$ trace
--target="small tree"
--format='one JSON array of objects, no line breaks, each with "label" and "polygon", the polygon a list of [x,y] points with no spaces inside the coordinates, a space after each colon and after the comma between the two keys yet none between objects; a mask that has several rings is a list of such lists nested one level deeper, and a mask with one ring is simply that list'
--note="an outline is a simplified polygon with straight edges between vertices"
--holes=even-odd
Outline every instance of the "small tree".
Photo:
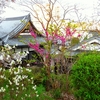
[{"label": "small tree", "polygon": [[[67,48],[66,50],[66,41],[72,38],[72,37],[75,32],[75,30],[71,31],[71,30],[68,26],[65,31],[66,31],[66,34],[65,35],[61,34],[58,33],[60,32],[55,32],[49,33],[49,32],[45,30],[45,35],[44,40],[45,38],[45,43],[41,43],[43,44],[43,48],[41,48],[39,43],[38,42],[36,38],[37,38],[36,34],[32,31],[31,30],[31,35],[32,35],[34,39],[34,43],[31,43],[30,41],[29,46],[32,48],[38,53],[42,56],[43,56],[44,60],[44,64],[46,68],[47,72],[47,75],[50,75],[51,70],[50,67],[52,66],[51,61],[56,55],[57,52],[59,51],[60,55],[61,53],[63,57],[64,56],[66,52]],[[59,47],[60,44],[61,48],[59,48]],[[53,47],[54,49],[52,52]],[[59,49],[61,50],[57,50]]]}]

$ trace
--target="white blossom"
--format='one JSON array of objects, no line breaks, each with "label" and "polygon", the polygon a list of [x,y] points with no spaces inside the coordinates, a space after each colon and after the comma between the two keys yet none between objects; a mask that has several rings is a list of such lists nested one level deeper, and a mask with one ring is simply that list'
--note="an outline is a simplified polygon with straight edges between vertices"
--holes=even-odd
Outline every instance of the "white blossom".
[{"label": "white blossom", "polygon": [[27,64],[27,67],[30,67],[30,64]]},{"label": "white blossom", "polygon": [[11,50],[13,48],[7,44],[3,46],[5,47],[9,50]]},{"label": "white blossom", "polygon": [[3,55],[0,55],[0,59],[2,62],[3,58]]},{"label": "white blossom", "polygon": [[7,61],[8,65],[12,66],[12,64],[17,65],[18,64],[22,64],[22,58],[25,58],[27,56],[28,52],[24,51],[25,52],[12,52],[11,48],[12,49],[16,47],[14,46],[12,47],[7,44],[5,46],[4,44],[4,48],[3,46],[0,53],[0,59],[3,63],[5,67],[6,65],[5,64]]},{"label": "white blossom", "polygon": [[14,48],[15,48],[15,46],[11,47]]},{"label": "white blossom", "polygon": [[21,85],[24,86],[24,84]]},{"label": "white blossom", "polygon": [[34,92],[37,94],[38,92],[39,91]]},{"label": "white blossom", "polygon": [[24,95],[27,96],[27,94]]},{"label": "white blossom", "polygon": [[14,45],[17,46],[18,46],[18,44]]},{"label": "white blossom", "polygon": [[26,51],[26,54],[29,54],[29,51]]},{"label": "white blossom", "polygon": [[0,68],[0,73],[2,70],[2,68]]},{"label": "white blossom", "polygon": [[12,83],[9,79],[9,84],[12,85]]},{"label": "white blossom", "polygon": [[7,88],[10,86],[6,85]]},{"label": "white blossom", "polygon": [[35,91],[36,89],[36,85],[32,87]]},{"label": "white blossom", "polygon": [[18,69],[23,69],[19,64]]},{"label": "white blossom", "polygon": [[4,75],[0,75],[1,78],[3,79],[5,76]]},{"label": "white blossom", "polygon": [[0,90],[0,92],[5,92],[5,88],[3,87],[1,87]]},{"label": "white blossom", "polygon": [[39,97],[38,93],[36,96],[37,97]]},{"label": "white blossom", "polygon": [[11,65],[15,64],[15,61],[13,59],[9,65],[13,66]]},{"label": "white blossom", "polygon": [[28,95],[28,97],[31,97],[31,95]]},{"label": "white blossom", "polygon": [[19,88],[20,87],[16,87],[17,91]]},{"label": "white blossom", "polygon": [[22,75],[22,79],[28,78],[28,76],[24,75]]},{"label": "white blossom", "polygon": [[6,59],[8,60],[12,57],[10,55],[7,55]]},{"label": "white blossom", "polygon": [[26,70],[26,71],[31,72],[33,70],[27,69]]}]

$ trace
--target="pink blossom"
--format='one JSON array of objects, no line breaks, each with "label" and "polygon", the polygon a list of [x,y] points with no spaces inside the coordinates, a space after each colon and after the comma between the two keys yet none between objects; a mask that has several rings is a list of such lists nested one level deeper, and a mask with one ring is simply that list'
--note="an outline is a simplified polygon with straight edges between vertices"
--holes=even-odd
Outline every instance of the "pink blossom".
[{"label": "pink blossom", "polygon": [[39,49],[39,44],[37,43],[35,44],[29,43],[29,46],[34,49],[37,50]]},{"label": "pink blossom", "polygon": [[82,45],[82,49],[85,49],[87,47],[84,45]]},{"label": "pink blossom", "polygon": [[30,33],[35,39],[37,36],[32,30]]},{"label": "pink blossom", "polygon": [[37,52],[42,55],[44,53],[44,49],[40,48],[40,46],[37,42],[36,44],[29,43],[29,46],[35,50]]},{"label": "pink blossom", "polygon": [[46,30],[46,37],[48,40],[48,36],[49,34]]},{"label": "pink blossom", "polygon": [[78,34],[78,37],[81,37],[81,34]]},{"label": "pink blossom", "polygon": [[47,51],[46,56],[47,59],[49,57],[49,53]]},{"label": "pink blossom", "polygon": [[49,34],[46,29],[44,29],[47,41],[48,39],[49,41]]},{"label": "pink blossom", "polygon": [[77,30],[71,31],[71,30],[68,26],[66,29],[66,37],[71,37],[76,31]]},{"label": "pink blossom", "polygon": [[62,42],[62,44],[65,44],[66,40],[64,36],[59,36],[59,38]]},{"label": "pink blossom", "polygon": [[45,50],[41,48],[40,49],[39,48],[37,52],[41,54],[39,55],[43,55]]}]

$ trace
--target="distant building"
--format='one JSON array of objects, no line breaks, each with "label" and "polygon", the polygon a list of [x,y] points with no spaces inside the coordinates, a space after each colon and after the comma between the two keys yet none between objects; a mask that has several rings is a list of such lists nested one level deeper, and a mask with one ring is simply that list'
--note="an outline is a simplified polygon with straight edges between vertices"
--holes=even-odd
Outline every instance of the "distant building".
[{"label": "distant building", "polygon": [[94,30],[91,30],[87,33],[92,36],[88,37],[89,36],[85,37],[83,41],[82,41],[70,48],[71,55],[75,55],[82,52],[96,51],[100,51],[100,35],[98,31]]}]

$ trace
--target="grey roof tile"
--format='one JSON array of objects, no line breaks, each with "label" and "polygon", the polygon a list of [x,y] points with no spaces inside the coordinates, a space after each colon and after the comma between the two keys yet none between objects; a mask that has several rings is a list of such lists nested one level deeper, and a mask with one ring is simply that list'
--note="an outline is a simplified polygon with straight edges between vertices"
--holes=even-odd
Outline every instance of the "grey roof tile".
[{"label": "grey roof tile", "polygon": [[9,38],[11,38],[17,34],[19,33],[17,32],[20,32],[25,26],[29,21],[30,19],[30,15],[26,15],[26,16],[11,18],[8,18],[1,22],[0,25],[0,37],[1,39],[8,35],[9,35]]}]

